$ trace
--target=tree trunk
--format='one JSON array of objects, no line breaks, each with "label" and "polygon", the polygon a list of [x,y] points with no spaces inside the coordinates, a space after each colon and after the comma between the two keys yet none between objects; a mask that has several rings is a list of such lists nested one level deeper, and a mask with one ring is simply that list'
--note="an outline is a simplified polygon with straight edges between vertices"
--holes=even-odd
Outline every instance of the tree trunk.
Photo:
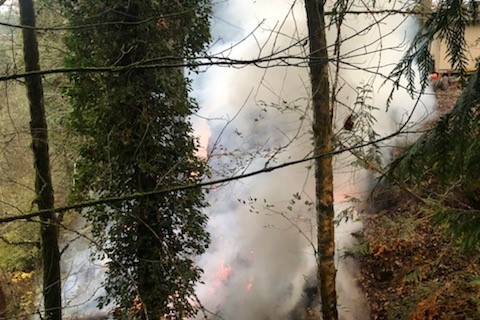
[{"label": "tree trunk", "polygon": [[1,285],[0,286],[0,320],[7,320],[6,315],[7,308],[6,299],[4,292]]},{"label": "tree trunk", "polygon": [[[314,155],[318,156],[332,151],[332,113],[329,95],[328,62],[328,56],[325,31],[324,12],[324,0],[306,0],[305,3],[309,33],[310,53],[309,61],[312,91],[314,146]],[[332,157],[323,157],[315,159],[316,201],[318,250],[317,260],[318,264],[318,289],[321,297],[323,320],[338,319],[335,282],[336,272],[334,261],[334,235],[333,180]]]},{"label": "tree trunk", "polygon": [[[42,80],[40,75],[32,75],[25,78],[29,102],[31,119],[30,125],[35,172],[35,180],[36,202],[40,210],[50,209],[54,208],[54,197],[51,179],[47,128],[45,115]],[[62,311],[61,306],[60,256],[58,245],[58,224],[54,213],[48,212],[41,215],[41,228],[40,232],[42,244],[43,280],[43,289],[45,313],[45,318],[49,320],[60,320]],[[39,54],[35,28],[35,16],[33,0],[19,0],[21,24],[32,28],[22,28],[25,68],[27,72],[39,70]]]}]

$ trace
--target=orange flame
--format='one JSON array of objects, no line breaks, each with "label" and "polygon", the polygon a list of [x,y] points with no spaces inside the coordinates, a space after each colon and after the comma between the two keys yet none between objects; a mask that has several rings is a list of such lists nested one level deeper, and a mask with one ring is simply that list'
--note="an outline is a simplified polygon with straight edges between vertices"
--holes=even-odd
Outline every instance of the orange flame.
[{"label": "orange flame", "polygon": [[230,266],[225,266],[225,264],[223,260],[221,262],[221,268],[219,272],[218,273],[218,277],[222,282],[227,279],[230,275],[232,271]]},{"label": "orange flame", "polygon": [[228,279],[232,272],[232,270],[230,266],[226,266],[224,262],[224,260],[221,261],[220,270],[216,272],[216,277],[214,281],[213,285],[210,289],[213,294],[227,279]]}]

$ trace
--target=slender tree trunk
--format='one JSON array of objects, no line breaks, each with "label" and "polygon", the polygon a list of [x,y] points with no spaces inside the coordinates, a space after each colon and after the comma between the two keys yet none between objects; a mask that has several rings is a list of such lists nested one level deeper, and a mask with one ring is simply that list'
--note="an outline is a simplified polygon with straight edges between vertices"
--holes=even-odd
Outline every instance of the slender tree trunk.
[{"label": "slender tree trunk", "polygon": [[[52,209],[54,205],[54,197],[51,179],[47,128],[44,105],[43,88],[41,76],[33,75],[25,78],[29,102],[31,119],[30,124],[32,139],[32,147],[34,159],[34,165],[36,174],[35,179],[36,201],[39,209]],[[58,245],[58,224],[54,213],[45,213],[40,216],[41,222],[41,230],[43,273],[43,289],[45,313],[45,318],[49,320],[61,320],[61,299],[60,256]],[[26,72],[39,70],[39,55],[35,29],[22,28],[24,51],[24,57]],[[35,27],[35,16],[33,0],[19,0],[21,25]]]},{"label": "slender tree trunk", "polygon": [[[314,116],[313,125],[315,156],[332,151],[332,113],[329,95],[328,62],[328,56],[325,31],[324,12],[325,0],[305,0],[309,34],[310,52],[310,58],[309,62],[311,79],[313,112]],[[318,288],[321,297],[323,320],[338,319],[335,282],[336,272],[334,261],[334,235],[333,180],[332,157],[323,157],[315,159],[316,195],[317,228],[318,248]]]},{"label": "slender tree trunk", "polygon": [[0,320],[7,320],[6,315],[7,308],[6,299],[4,292],[1,285],[0,286]]}]

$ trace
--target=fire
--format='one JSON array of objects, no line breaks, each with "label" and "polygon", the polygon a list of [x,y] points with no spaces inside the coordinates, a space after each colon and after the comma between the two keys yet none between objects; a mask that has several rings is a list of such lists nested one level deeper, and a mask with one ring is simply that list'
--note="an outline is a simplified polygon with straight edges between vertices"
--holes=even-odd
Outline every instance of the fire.
[{"label": "fire", "polygon": [[218,288],[223,285],[227,281],[230,276],[232,272],[232,268],[230,266],[226,265],[225,264],[224,260],[221,261],[220,270],[216,272],[216,277],[210,289],[212,293],[215,293]]},{"label": "fire", "polygon": [[219,272],[218,273],[218,279],[222,282],[224,282],[230,275],[232,271],[232,270],[230,266],[225,266],[224,260],[222,260],[221,263],[221,268]]},{"label": "fire", "polygon": [[[221,288],[227,285],[228,281],[232,274],[232,267],[224,262],[226,261],[222,259],[221,261],[219,270],[216,273],[213,282],[210,287],[210,290],[212,294],[217,292]],[[236,262],[241,264],[241,267],[247,268],[252,265],[253,260],[254,250],[249,248],[249,252],[247,256],[240,259]],[[253,287],[253,283],[254,277],[250,275],[244,283],[246,283],[245,290],[250,291]]]}]

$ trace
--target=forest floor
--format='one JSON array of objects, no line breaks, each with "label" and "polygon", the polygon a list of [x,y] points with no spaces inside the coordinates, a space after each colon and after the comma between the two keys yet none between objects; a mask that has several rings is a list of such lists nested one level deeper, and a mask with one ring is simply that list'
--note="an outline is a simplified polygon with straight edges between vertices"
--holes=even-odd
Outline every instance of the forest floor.
[{"label": "forest floor", "polygon": [[[384,187],[374,198],[371,211],[363,216],[364,229],[357,235],[361,244],[354,250],[361,267],[361,275],[360,283],[369,301],[372,319],[410,319],[414,320],[435,319],[480,319],[480,256],[478,252],[472,253],[462,252],[445,232],[443,227],[434,223],[430,212],[424,209],[421,202],[415,197],[397,187]],[[451,111],[461,91],[452,87],[449,91],[440,91],[436,93],[438,102],[437,111],[441,115]]]}]

